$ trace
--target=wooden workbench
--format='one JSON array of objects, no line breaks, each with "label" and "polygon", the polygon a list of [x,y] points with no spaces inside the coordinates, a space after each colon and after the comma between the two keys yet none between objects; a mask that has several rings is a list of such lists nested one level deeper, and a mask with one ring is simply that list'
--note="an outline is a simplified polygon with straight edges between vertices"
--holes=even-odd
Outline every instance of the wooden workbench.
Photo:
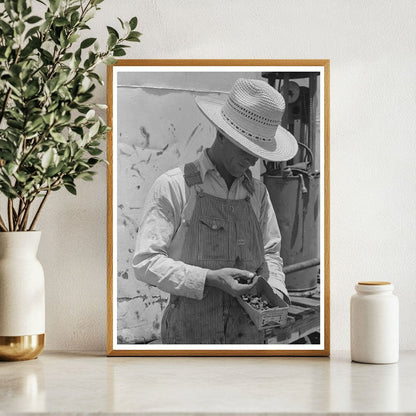
[{"label": "wooden workbench", "polygon": [[[281,327],[270,328],[265,331],[265,343],[272,344],[289,344],[298,341],[303,338],[308,337],[310,334],[320,332],[320,297],[319,293],[312,296],[299,296],[291,298],[292,303],[289,307],[287,324]],[[311,341],[305,340],[309,343]]]}]

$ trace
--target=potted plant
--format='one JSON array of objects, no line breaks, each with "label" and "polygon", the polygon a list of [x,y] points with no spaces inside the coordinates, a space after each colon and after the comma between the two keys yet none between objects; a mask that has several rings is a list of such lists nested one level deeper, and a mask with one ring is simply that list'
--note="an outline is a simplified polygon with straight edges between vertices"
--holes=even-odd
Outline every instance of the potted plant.
[{"label": "potted plant", "polygon": [[36,0],[36,12],[29,0],[0,0],[0,359],[23,359],[34,358],[42,351],[44,343],[44,285],[43,270],[36,257],[40,234],[36,229],[36,223],[51,192],[64,189],[76,195],[77,180],[93,180],[95,164],[103,161],[100,146],[108,130],[106,123],[95,111],[106,106],[90,102],[97,84],[104,84],[95,68],[101,63],[115,64],[116,57],[126,55],[127,42],[139,42],[140,33],[136,31],[137,17],[125,22],[119,19],[121,26],[119,30],[107,26],[108,36],[106,48],[101,52],[95,38],[85,36],[89,29],[88,21],[93,18],[103,0]]}]

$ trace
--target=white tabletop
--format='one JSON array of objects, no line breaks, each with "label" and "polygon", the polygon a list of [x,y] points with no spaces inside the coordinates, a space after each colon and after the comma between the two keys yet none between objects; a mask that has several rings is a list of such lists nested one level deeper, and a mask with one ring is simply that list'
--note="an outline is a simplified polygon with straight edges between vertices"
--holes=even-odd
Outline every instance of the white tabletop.
[{"label": "white tabletop", "polygon": [[115,413],[154,414],[254,414],[280,415],[287,414],[372,414],[389,413],[393,414],[416,413],[416,351],[400,353],[400,363],[388,365],[371,365],[351,363],[348,352],[334,352],[330,358],[234,357],[181,357],[116,357],[108,358],[100,353],[44,353],[36,360],[21,362],[0,362],[0,414],[12,414],[28,412],[42,413],[89,414]]}]

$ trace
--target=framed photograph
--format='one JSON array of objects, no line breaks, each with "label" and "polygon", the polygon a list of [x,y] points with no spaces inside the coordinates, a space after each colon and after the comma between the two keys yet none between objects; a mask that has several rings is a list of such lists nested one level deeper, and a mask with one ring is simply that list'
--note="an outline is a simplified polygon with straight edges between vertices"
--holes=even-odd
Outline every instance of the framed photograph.
[{"label": "framed photograph", "polygon": [[328,356],[330,343],[329,240],[329,60],[120,60],[116,65],[108,67],[108,169],[108,318],[107,355],[116,356]]}]

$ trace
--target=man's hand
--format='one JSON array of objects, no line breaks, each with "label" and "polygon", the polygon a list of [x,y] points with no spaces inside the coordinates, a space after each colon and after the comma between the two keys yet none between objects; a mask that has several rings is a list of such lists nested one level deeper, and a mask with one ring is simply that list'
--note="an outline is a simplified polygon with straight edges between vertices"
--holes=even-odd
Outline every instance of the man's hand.
[{"label": "man's hand", "polygon": [[222,268],[224,269],[213,270],[209,270],[206,277],[206,285],[214,287],[226,292],[232,296],[236,297],[244,294],[248,292],[256,285],[258,278],[254,273],[244,270],[233,268]]}]

